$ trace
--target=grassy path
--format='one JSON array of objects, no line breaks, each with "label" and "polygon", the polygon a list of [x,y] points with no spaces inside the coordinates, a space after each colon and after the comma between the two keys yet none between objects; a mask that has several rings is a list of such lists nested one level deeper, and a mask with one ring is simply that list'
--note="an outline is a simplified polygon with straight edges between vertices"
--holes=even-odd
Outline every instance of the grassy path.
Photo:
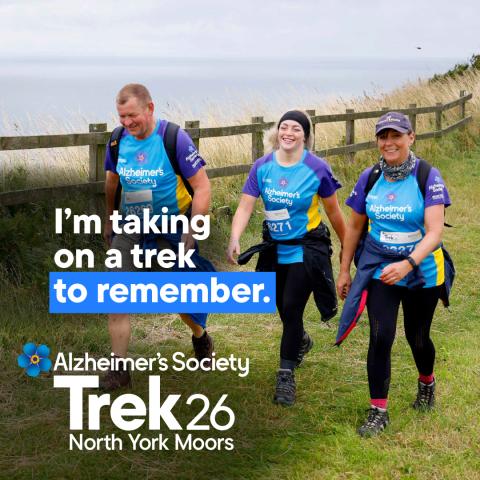
[{"label": "grassy path", "polygon": [[[52,388],[52,378],[33,380],[25,377],[16,366],[15,358],[24,342],[30,340],[44,341],[58,351],[104,355],[109,344],[103,316],[67,316],[53,318],[25,293],[19,292],[13,297],[3,291],[0,318],[0,478],[162,478],[229,479],[420,478],[480,478],[480,422],[478,412],[478,393],[480,389],[480,319],[479,292],[480,224],[478,210],[480,203],[480,150],[462,153],[441,143],[432,153],[448,185],[454,204],[448,213],[448,221],[456,226],[445,233],[445,243],[454,258],[458,272],[450,312],[439,306],[433,325],[433,336],[437,353],[438,404],[434,412],[420,415],[410,407],[416,391],[416,371],[400,323],[393,353],[390,411],[391,425],[379,438],[363,440],[355,434],[368,402],[366,359],[368,332],[365,317],[341,349],[332,347],[336,326],[319,324],[317,312],[310,303],[305,316],[306,327],[315,339],[315,346],[297,375],[299,402],[291,409],[280,408],[271,404],[280,332],[278,319],[274,315],[254,316],[215,315],[211,320],[211,331],[216,339],[218,355],[250,357],[250,376],[241,379],[233,372],[206,374],[169,371],[162,375],[162,395],[180,393],[183,399],[178,415],[184,422],[192,416],[183,400],[192,393],[205,393],[213,402],[223,393],[229,393],[228,403],[236,413],[236,426],[226,434],[216,433],[211,436],[232,436],[235,442],[234,451],[189,452],[185,451],[135,452],[128,448],[119,452],[68,452],[68,399],[66,393]],[[153,356],[159,349],[167,356],[176,351],[190,352],[190,345],[183,326],[172,317],[137,316],[132,353],[138,356]],[[147,374],[136,373],[134,391],[143,398],[148,398]],[[101,434],[118,432],[104,413]],[[139,429],[145,435],[154,436],[145,429]]]}]

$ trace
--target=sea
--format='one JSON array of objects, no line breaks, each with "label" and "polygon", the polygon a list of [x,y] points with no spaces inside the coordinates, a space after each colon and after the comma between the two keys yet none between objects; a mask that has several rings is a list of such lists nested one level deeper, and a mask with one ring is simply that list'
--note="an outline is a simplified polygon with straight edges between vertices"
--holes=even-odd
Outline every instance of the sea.
[{"label": "sea", "polygon": [[409,59],[355,58],[303,58],[253,59],[207,58],[203,59],[98,57],[70,58],[0,58],[0,136],[86,131],[89,123],[107,123],[112,127],[116,122],[114,99],[117,91],[125,84],[132,82],[145,84],[150,90],[154,99],[158,116],[172,119],[176,121],[199,120],[207,127],[214,117],[217,123],[235,123],[249,115],[261,115],[293,108],[314,108],[322,102],[381,94],[405,83],[427,78],[446,71],[463,59],[447,58],[423,58],[419,52],[418,57]]}]

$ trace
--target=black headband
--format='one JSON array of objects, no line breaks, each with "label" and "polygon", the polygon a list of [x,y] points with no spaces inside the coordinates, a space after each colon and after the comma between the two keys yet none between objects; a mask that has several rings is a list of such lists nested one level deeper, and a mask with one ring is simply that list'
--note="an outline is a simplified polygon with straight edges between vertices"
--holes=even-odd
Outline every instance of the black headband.
[{"label": "black headband", "polygon": [[277,128],[279,128],[282,122],[288,120],[293,120],[299,123],[302,127],[305,135],[305,139],[308,139],[310,135],[310,123],[308,118],[303,112],[296,110],[292,110],[286,112],[281,118],[278,123]]}]

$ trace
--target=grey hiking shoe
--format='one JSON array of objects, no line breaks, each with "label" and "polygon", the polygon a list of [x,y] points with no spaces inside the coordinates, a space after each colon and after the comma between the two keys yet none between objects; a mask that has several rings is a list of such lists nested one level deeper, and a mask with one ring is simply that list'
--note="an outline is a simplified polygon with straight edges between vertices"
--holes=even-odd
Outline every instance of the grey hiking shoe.
[{"label": "grey hiking shoe", "polygon": [[297,367],[301,366],[304,360],[304,356],[311,350],[314,344],[313,340],[309,335],[307,332],[304,332],[300,349],[297,359]]},{"label": "grey hiking shoe", "polygon": [[368,411],[368,416],[365,422],[358,430],[359,435],[363,437],[371,437],[376,435],[382,432],[389,423],[389,417],[387,411],[381,411],[376,407],[371,407]]},{"label": "grey hiking shoe", "polygon": [[206,358],[211,360],[214,347],[213,338],[205,331],[202,337],[198,338],[192,335],[192,342],[195,354],[195,356],[198,360],[202,360]]},{"label": "grey hiking shoe", "polygon": [[293,370],[285,369],[279,369],[277,373],[277,380],[275,394],[273,400],[274,403],[283,405],[290,406],[294,404],[296,399],[296,386],[294,374]]},{"label": "grey hiking shoe", "polygon": [[418,380],[418,388],[417,395],[416,399],[412,405],[413,408],[419,410],[430,410],[434,407],[435,401],[435,380],[430,384],[425,384]]}]

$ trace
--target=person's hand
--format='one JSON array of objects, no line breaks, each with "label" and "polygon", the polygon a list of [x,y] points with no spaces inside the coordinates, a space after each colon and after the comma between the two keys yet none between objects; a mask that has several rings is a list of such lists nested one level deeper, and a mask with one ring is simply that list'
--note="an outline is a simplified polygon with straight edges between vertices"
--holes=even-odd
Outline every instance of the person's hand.
[{"label": "person's hand", "polygon": [[336,286],[337,290],[337,293],[342,300],[345,300],[349,292],[352,283],[351,276],[349,272],[340,272],[339,276],[338,277]]},{"label": "person's hand", "polygon": [[238,256],[240,253],[240,245],[238,240],[233,238],[231,238],[229,243],[226,254],[228,263],[232,264],[237,264],[237,262],[234,256]]},{"label": "person's hand", "polygon": [[181,241],[184,245],[185,251],[196,248],[195,247],[195,238],[194,240],[193,235],[190,231],[189,233],[183,233],[181,239]]},{"label": "person's hand", "polygon": [[111,247],[113,231],[112,224],[113,223],[109,220],[104,223],[104,226],[103,237],[105,241],[108,248],[110,248]]},{"label": "person's hand", "polygon": [[379,278],[384,283],[388,285],[394,285],[405,277],[413,268],[407,260],[403,260],[401,261],[392,263],[383,268],[382,272]]}]

